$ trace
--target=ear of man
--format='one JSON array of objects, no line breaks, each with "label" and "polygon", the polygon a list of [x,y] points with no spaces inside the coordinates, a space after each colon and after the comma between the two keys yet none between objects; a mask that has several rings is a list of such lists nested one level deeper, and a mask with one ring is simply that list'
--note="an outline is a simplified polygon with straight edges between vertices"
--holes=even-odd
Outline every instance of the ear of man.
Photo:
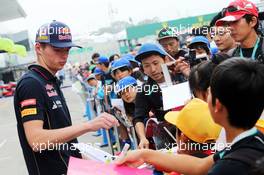
[{"label": "ear of man", "polygon": [[251,18],[250,25],[250,26],[254,28],[257,23],[258,19],[254,16]]}]

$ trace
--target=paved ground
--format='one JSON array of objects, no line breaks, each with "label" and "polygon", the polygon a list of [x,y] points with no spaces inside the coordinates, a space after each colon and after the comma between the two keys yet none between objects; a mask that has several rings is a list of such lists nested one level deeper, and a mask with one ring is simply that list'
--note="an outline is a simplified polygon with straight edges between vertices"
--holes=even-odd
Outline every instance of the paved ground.
[{"label": "paved ground", "polygon": [[[28,174],[26,168],[19,142],[16,127],[16,121],[14,112],[13,107],[13,97],[9,97],[7,98],[0,98],[0,170],[0,174],[17,175],[24,175]],[[65,97],[69,107],[73,122],[73,124],[79,123],[86,120],[83,116],[84,109],[84,105],[81,100],[81,98],[72,91],[70,87],[63,89]],[[79,138],[79,142],[90,143],[100,143],[102,138],[91,136],[95,133],[89,133],[84,135]]]}]

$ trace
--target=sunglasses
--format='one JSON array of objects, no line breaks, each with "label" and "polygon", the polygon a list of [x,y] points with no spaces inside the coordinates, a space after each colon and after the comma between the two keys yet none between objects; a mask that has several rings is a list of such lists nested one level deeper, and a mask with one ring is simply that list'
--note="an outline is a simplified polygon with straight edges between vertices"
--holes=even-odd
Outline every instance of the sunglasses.
[{"label": "sunglasses", "polygon": [[239,6],[230,6],[226,8],[223,8],[222,12],[221,10],[221,15],[224,17],[226,13],[227,12],[231,13],[234,12],[241,11],[245,11],[249,13],[250,14],[254,14],[252,12],[246,9]]}]

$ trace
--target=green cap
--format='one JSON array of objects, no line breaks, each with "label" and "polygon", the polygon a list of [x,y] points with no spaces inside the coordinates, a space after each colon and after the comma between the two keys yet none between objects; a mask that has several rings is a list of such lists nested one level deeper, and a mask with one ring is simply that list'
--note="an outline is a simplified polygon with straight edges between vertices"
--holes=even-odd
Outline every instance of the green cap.
[{"label": "green cap", "polygon": [[178,36],[175,30],[171,27],[165,27],[167,28],[163,28],[159,31],[158,36],[158,41],[165,38],[174,38],[178,39]]}]

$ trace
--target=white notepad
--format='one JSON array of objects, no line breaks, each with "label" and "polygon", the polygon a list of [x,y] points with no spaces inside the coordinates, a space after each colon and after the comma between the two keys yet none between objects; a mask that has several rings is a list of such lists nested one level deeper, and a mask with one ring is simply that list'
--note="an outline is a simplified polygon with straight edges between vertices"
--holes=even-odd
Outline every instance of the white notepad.
[{"label": "white notepad", "polygon": [[163,105],[163,109],[166,110],[167,110],[185,105],[187,101],[191,99],[192,95],[191,95],[189,86],[188,82],[183,82],[185,83],[182,83],[167,87],[163,88],[162,89]]}]

